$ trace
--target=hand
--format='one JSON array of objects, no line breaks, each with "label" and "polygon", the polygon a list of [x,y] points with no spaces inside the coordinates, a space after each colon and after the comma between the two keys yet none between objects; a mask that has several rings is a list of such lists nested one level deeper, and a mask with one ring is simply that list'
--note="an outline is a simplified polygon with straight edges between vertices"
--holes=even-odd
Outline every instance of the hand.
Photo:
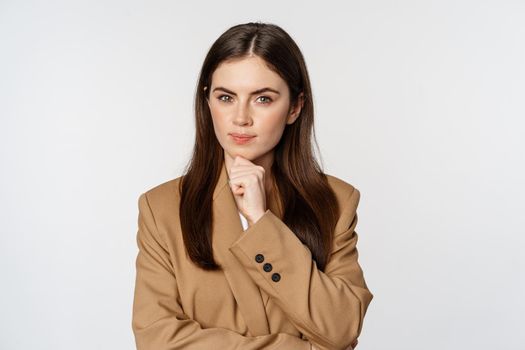
[{"label": "hand", "polygon": [[[356,345],[357,347],[358,342],[357,338],[354,343],[353,343],[344,350],[351,350],[355,349]],[[312,342],[311,346],[312,350],[321,350],[317,347],[316,347]]]},{"label": "hand", "polygon": [[264,167],[255,164],[247,159],[236,155],[230,168],[229,181],[230,186],[239,210],[246,218],[250,225],[256,222],[266,211],[265,176],[265,171]]}]

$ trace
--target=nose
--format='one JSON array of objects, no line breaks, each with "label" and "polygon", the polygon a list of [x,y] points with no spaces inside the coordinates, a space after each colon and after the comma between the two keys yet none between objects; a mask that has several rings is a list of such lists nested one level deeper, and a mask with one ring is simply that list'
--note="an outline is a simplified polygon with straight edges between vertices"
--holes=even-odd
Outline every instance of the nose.
[{"label": "nose", "polygon": [[249,105],[245,104],[239,103],[237,108],[235,112],[234,121],[235,125],[251,125],[252,121],[252,119],[250,115],[250,112]]}]

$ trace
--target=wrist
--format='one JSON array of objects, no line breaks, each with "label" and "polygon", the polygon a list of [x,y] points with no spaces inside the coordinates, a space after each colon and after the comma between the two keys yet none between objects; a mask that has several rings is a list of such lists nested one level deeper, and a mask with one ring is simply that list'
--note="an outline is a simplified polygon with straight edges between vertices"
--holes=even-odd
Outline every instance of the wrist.
[{"label": "wrist", "polygon": [[257,222],[266,212],[266,211],[262,212],[259,212],[259,213],[255,215],[253,219],[249,218],[247,219],[249,226],[251,226]]}]

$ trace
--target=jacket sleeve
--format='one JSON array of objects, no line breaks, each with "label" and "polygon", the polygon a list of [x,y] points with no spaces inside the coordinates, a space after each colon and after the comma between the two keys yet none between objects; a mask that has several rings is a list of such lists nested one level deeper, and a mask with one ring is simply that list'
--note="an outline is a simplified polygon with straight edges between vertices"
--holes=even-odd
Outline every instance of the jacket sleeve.
[{"label": "jacket sleeve", "polygon": [[357,223],[357,215],[356,211],[361,193],[354,187],[343,205],[337,227],[340,232],[336,232],[329,260],[324,272],[318,269],[310,251],[285,224],[269,208],[262,217],[246,230],[244,234],[229,249],[244,267],[258,286],[266,292],[288,316],[290,320],[309,341],[321,349],[345,349],[357,339],[360,333],[367,308],[373,297],[365,282],[362,270],[358,262],[358,252],[356,246],[358,238],[355,228]]},{"label": "jacket sleeve", "polygon": [[148,203],[147,195],[143,193],[139,198],[138,203],[139,209],[138,222],[137,243],[139,250],[136,259],[136,276],[132,315],[132,328],[138,350],[164,350],[185,349],[189,350],[230,349],[284,349],[311,350],[310,342],[286,333],[278,333],[261,336],[250,337],[244,336],[234,331],[222,328],[202,328],[200,324],[186,315],[181,307],[176,278],[165,241],[161,237],[157,229],[152,212]]}]

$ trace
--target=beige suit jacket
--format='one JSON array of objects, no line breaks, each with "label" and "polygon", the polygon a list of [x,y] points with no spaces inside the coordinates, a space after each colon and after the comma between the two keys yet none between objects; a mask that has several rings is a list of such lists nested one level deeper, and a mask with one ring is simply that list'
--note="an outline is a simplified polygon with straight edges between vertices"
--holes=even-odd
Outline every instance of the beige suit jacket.
[{"label": "beige suit jacket", "polygon": [[230,188],[226,169],[223,164],[219,180],[213,194],[214,228],[212,245],[215,259],[224,267],[224,271],[204,271],[190,261],[184,247],[178,214],[179,196],[177,189],[181,177],[165,182],[141,194],[138,201],[139,208],[137,242],[139,250],[136,259],[136,275],[132,319],[132,328],[138,350],[199,349],[254,349],[311,349],[311,343],[322,349],[346,349],[360,334],[365,314],[373,295],[367,287],[358,259],[356,226],[359,191],[341,179],[328,175],[329,184],[334,190],[342,211],[335,230],[335,237],[330,259],[324,272],[318,270],[309,250],[281,220],[282,214],[274,197],[269,201],[267,212],[244,232],[236,203]]}]

